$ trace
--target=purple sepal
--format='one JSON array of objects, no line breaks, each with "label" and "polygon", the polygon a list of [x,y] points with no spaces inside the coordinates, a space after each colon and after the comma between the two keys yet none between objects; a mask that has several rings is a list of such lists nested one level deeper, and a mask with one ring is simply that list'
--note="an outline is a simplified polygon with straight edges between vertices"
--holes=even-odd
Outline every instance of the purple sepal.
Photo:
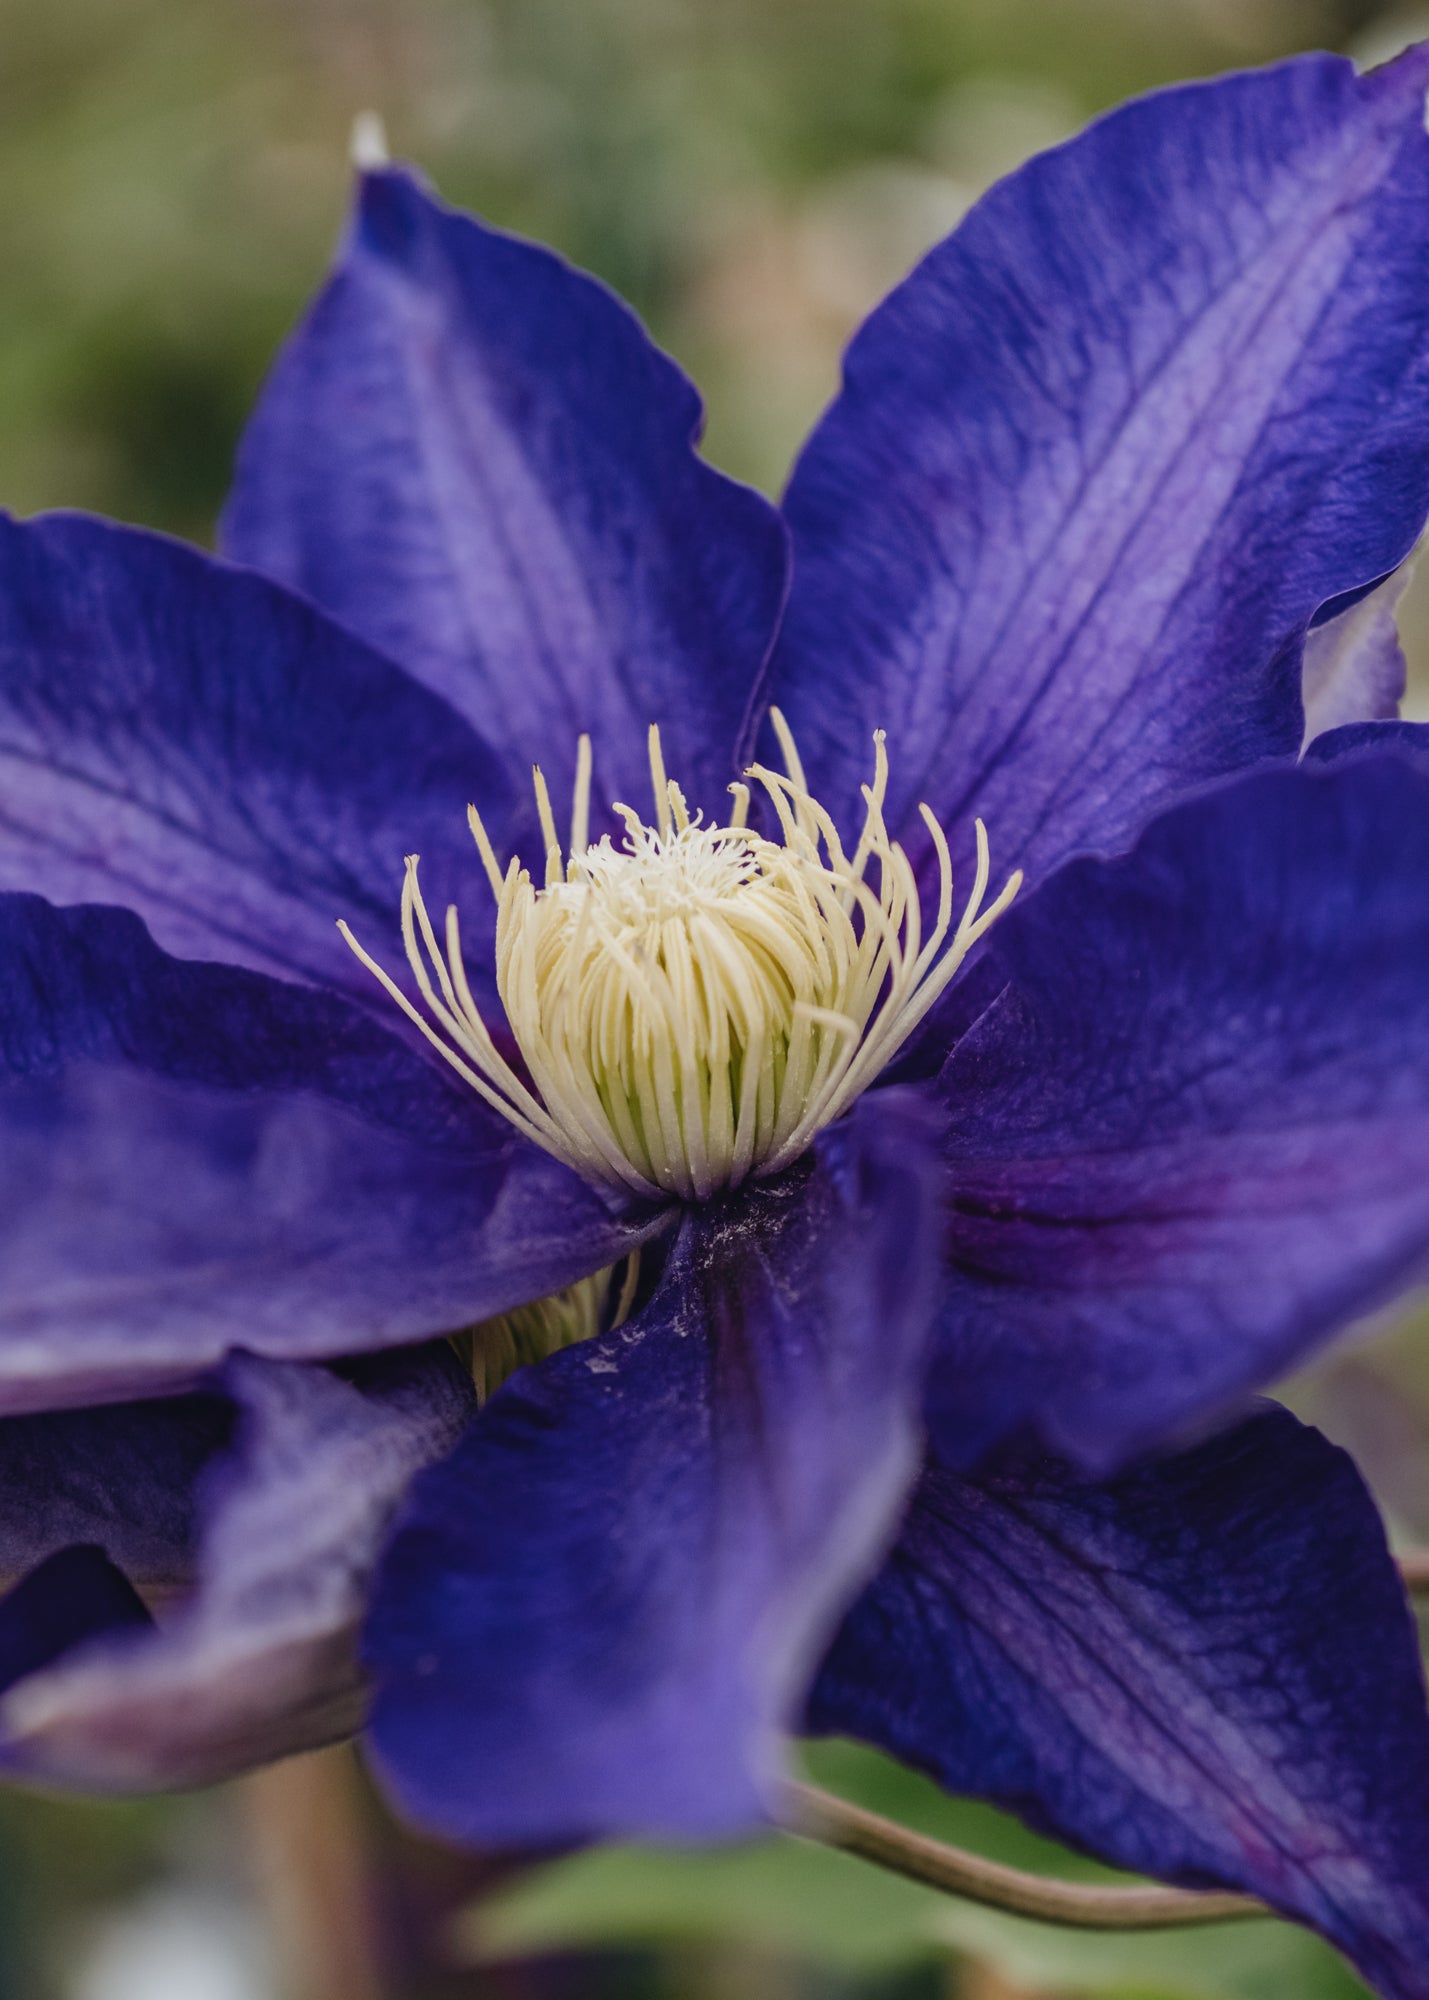
[{"label": "purple sepal", "polygon": [[24,1678],[44,1669],[68,1652],[97,1638],[152,1627],[152,1618],[131,1583],[96,1544],[80,1544],[61,1549],[40,1563],[0,1600],[0,1696]]},{"label": "purple sepal", "polygon": [[889,732],[891,830],[927,852],[915,805],[926,799],[961,844],[975,812],[985,817],[998,870],[1021,866],[1033,883],[1076,850],[1121,847],[1156,812],[1204,782],[1301,744],[1300,642],[1321,603],[1391,571],[1414,543],[1429,508],[1429,142],[1423,126],[1427,59],[1422,48],[1369,77],[1326,55],[1158,94],[1121,109],[996,187],[870,319],[849,348],[842,391],[799,462],[785,504],[795,543],[795,580],[773,676],[814,785],[837,815],[855,817],[875,727]]},{"label": "purple sepal", "polygon": [[405,169],[364,175],[352,228],[331,281],[279,361],[244,440],[223,534],[228,551],[308,595],[445,696],[522,775],[540,762],[561,813],[570,794],[578,732],[591,732],[599,824],[608,798],[647,806],[646,730],[659,722],[669,771],[708,814],[722,815],[743,716],[772,637],[785,586],[786,540],[775,510],[700,461],[694,449],[702,417],[696,391],[612,293],[550,253],[446,209]]},{"label": "purple sepal", "polygon": [[450,1448],[473,1411],[475,1394],[448,1347],[435,1347],[365,1362],[353,1382],[316,1368],[233,1357],[220,1382],[240,1408],[240,1422],[232,1451],[213,1465],[200,1490],[202,1528],[193,1593],[166,1613],[154,1631],[125,1630],[92,1640],[17,1683],[0,1703],[0,1767],[26,1779],[88,1790],[148,1790],[208,1783],[264,1761],[337,1739],[359,1727],[367,1698],[355,1641],[379,1545],[393,1509],[415,1471]]},{"label": "purple sepal", "polygon": [[1362,753],[1326,767],[1312,763],[1242,778],[1156,821],[1127,858],[1072,863],[994,931],[991,954],[1007,987],[953,1050],[939,1085],[947,1113],[946,1283],[929,1394],[947,1451],[968,1464],[1006,1435],[1030,1428],[1053,1450],[1099,1473],[1159,1441],[1188,1435],[1303,1358],[1321,1339],[1392,1297],[1429,1254],[1429,770],[1399,753]]},{"label": "purple sepal", "polygon": [[232,1429],[232,1406],[213,1393],[0,1419],[0,1579],[14,1579],[70,1545],[93,1544],[135,1584],[168,1588],[188,1581],[192,1574],[196,1531],[195,1492],[204,1470],[229,1441]]},{"label": "purple sepal", "polygon": [[405,969],[397,922],[405,854],[418,851],[431,908],[461,907],[477,994],[490,990],[484,941],[492,929],[491,897],[467,825],[468,802],[478,803],[499,846],[528,806],[527,773],[510,771],[448,706],[299,599],[265,581],[155,535],[69,514],[22,524],[0,517],[0,887],[39,892],[58,902],[108,902],[137,910],[166,950],[335,987],[390,1015],[390,1004],[338,934],[337,919],[347,918],[362,943],[395,970]]},{"label": "purple sepal", "polygon": [[1312,763],[1333,762],[1350,754],[1390,750],[1413,759],[1429,758],[1429,724],[1406,720],[1368,721],[1338,726],[1315,738],[1306,746],[1305,757]]},{"label": "purple sepal", "polygon": [[233,1345],[286,1357],[338,1354],[432,1337],[552,1291],[620,1258],[658,1224],[650,1211],[625,1219],[568,1169],[519,1137],[472,1094],[339,998],[244,971],[166,958],[131,913],[95,907],[58,911],[34,897],[0,896],[0,1409],[8,1412],[153,1394],[190,1385]]},{"label": "purple sepal", "polygon": [[371,1735],[379,1771],[397,1802],[420,1825],[472,1845],[516,1846],[620,1835],[724,1836],[758,1825],[811,1671],[839,1614],[882,1556],[916,1462],[916,1392],[936,1238],[931,1147],[921,1106],[889,1092],[819,1138],[812,1157],[769,1183],[689,1213],[655,1297],[626,1327],[518,1374],[493,1398],[451,1459],[418,1481],[382,1565],[365,1647],[377,1686]]},{"label": "purple sepal", "polygon": [[1119,1865],[1190,1886],[1245,1889],[1328,1936],[1389,2000],[1429,1996],[1429,1727],[1415,1629],[1373,1505],[1350,1459],[1283,1411],[1264,1404],[1248,1422],[1192,1451],[1097,1487],[1051,1461],[973,1480],[930,1464],[889,1564],[849,1616],[824,1666],[810,1707],[813,1730],[862,1736],[928,1771],[949,1790],[995,1800],[1039,1827]]}]

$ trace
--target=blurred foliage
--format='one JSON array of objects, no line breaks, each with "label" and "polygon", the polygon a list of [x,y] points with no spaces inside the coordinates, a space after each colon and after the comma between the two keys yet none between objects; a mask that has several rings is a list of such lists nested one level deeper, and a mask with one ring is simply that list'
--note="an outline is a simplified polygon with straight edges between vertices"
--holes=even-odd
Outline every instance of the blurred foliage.
[{"label": "blurred foliage", "polygon": [[17,509],[80,504],[199,537],[210,533],[241,420],[273,348],[320,276],[344,211],[349,121],[365,105],[385,114],[396,151],[419,160],[452,199],[555,244],[627,294],[710,393],[712,456],[771,488],[836,378],[837,351],[852,322],[994,176],[1130,91],[1307,46],[1340,42],[1388,11],[1359,0],[535,0],[0,0],[6,62],[0,68],[0,266],[0,498]]},{"label": "blurred foliage", "polygon": [[0,1791],[0,2000],[67,2000],[72,1947],[84,1947],[87,1926],[98,1910],[130,1898],[167,1869],[177,1839],[187,1839],[192,1823],[200,1823],[200,1842],[208,1841],[203,1809],[166,1800],[79,1803],[14,1791]]},{"label": "blurred foliage", "polygon": [[[1315,45],[1387,55],[1429,12],[1349,0],[0,0],[0,503],[19,511],[78,505],[208,540],[242,422],[273,350],[323,275],[347,200],[347,130],[359,109],[382,112],[396,153],[419,161],[449,199],[554,244],[628,295],[708,395],[710,456],[772,492],[837,377],[837,354],[853,323],[996,176],[1130,92]],[[420,1985],[426,1995],[706,2000],[1015,2000],[1029,1994],[1148,2000],[1337,2000],[1363,1991],[1322,1946],[1273,1922],[1128,1940],[1053,1932],[979,1911],[804,1842],[776,1839],[714,1854],[619,1848],[560,1861],[510,1880],[468,1912],[461,1936],[483,1970]],[[0,2000],[67,2000],[85,1926],[153,1881],[236,1872],[231,1798],[96,1807],[0,1795]],[[1429,1325],[1386,1332],[1294,1385],[1296,1405],[1354,1448],[1405,1536],[1429,1537]],[[1053,1874],[1097,1873],[1089,1864],[850,1745],[810,1748],[819,1781],[941,1837]],[[426,1915],[467,1897],[469,1871],[386,1830],[387,1855]],[[1421,589],[1417,644],[1429,660],[1429,589]]]}]

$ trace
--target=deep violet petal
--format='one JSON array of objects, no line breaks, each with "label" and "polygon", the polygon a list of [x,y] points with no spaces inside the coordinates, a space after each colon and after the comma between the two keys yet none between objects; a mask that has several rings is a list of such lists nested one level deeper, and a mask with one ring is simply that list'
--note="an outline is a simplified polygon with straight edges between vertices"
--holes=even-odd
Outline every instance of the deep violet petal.
[{"label": "deep violet petal", "polygon": [[1291,1366],[1353,1318],[1386,1303],[1429,1257],[1429,767],[1393,748],[1243,778],[1155,822],[1128,858],[1073,863],[995,931],[992,959],[1008,984],[955,1049],[945,1068],[948,1280],[930,1395],[947,1448],[968,1463],[1002,1436],[1031,1426],[1057,1451],[1099,1471],[1160,1440],[1196,1429]]},{"label": "deep violet petal", "polygon": [[511,1846],[634,1833],[687,1837],[727,1834],[758,1824],[809,1675],[840,1612],[880,1558],[915,1463],[916,1386],[935,1243],[931,1153],[921,1108],[888,1092],[821,1136],[812,1160],[727,1201],[690,1212],[657,1294],[627,1327],[518,1374],[494,1397],[452,1457],[419,1481],[384,1561],[365,1646],[377,1681],[372,1736],[379,1772],[400,1806],[422,1826],[470,1844]]},{"label": "deep violet petal", "polygon": [[593,736],[596,799],[647,805],[646,730],[659,722],[669,771],[707,813],[721,814],[744,713],[771,641],[785,586],[785,535],[776,511],[696,457],[701,411],[694,389],[611,293],[549,252],[448,210],[407,170],[365,174],[352,227],[332,279],[278,363],[245,438],[223,532],[228,551],[304,592],[445,696],[523,775],[539,761],[563,813],[581,730]]},{"label": "deep violet petal", "polygon": [[1306,747],[1305,756],[1312,763],[1332,762],[1352,753],[1391,750],[1412,760],[1429,757],[1429,723],[1397,719],[1386,721],[1343,724],[1315,737]]},{"label": "deep violet petal", "polygon": [[[288,592],[162,537],[69,514],[20,524],[0,518],[0,888],[39,892],[58,902],[107,901],[137,910],[166,950],[345,989],[365,1004],[388,1005],[335,929],[343,917],[376,956],[401,967],[398,912],[405,854],[422,854],[424,885],[435,909],[457,901],[474,946],[491,932],[490,896],[466,824],[467,803],[476,801],[500,844],[526,810],[527,774],[509,774],[478,736],[444,703]],[[484,945],[470,954],[477,994],[490,993]]]},{"label": "deep violet petal", "polygon": [[192,1576],[196,1528],[195,1493],[204,1470],[231,1439],[232,1407],[218,1394],[208,1393],[0,1419],[0,1579],[15,1579],[71,1545],[94,1545],[134,1584],[170,1588]]},{"label": "deep violet petal", "polygon": [[45,1668],[73,1648],[99,1636],[150,1628],[152,1621],[135,1588],[96,1544],[78,1544],[58,1551],[39,1564],[0,1600],[0,1696],[26,1677]]},{"label": "deep violet petal", "polygon": [[[234,1357],[220,1379],[242,1416],[232,1451],[213,1465],[200,1491],[201,1529],[193,1593],[161,1613],[157,1629],[101,1634],[16,1683],[0,1703],[0,1767],[31,1780],[87,1790],[145,1790],[208,1783],[259,1763],[349,1735],[361,1722],[367,1696],[355,1643],[378,1548],[391,1513],[415,1471],[451,1447],[475,1407],[472,1387],[446,1346],[371,1359],[353,1382],[319,1368]],[[6,1603],[0,1600],[0,1646],[4,1640]]]},{"label": "deep violet petal", "polygon": [[1052,1461],[971,1480],[930,1463],[888,1566],[847,1618],[812,1698],[812,1727],[862,1736],[925,1768],[950,1790],[988,1798],[1113,1863],[1189,1885],[1243,1888],[1329,1936],[1389,2000],[1423,2000],[1429,1992],[1429,1734],[1415,1628],[1372,1502],[1348,1457],[1283,1411],[1264,1404],[1248,1422],[1193,1451],[1094,1486]]},{"label": "deep violet petal", "polygon": [[190,1385],[234,1344],[285,1357],[340,1353],[432,1337],[558,1288],[623,1256],[653,1225],[652,1215],[624,1220],[570,1171],[517,1136],[476,1098],[340,999],[239,970],[167,959],[129,912],[93,908],[58,911],[36,898],[0,899],[0,1409],[12,1411],[151,1394]]},{"label": "deep violet petal", "polygon": [[849,349],[843,389],[800,460],[785,503],[795,542],[795,581],[773,677],[815,785],[837,812],[854,815],[875,727],[889,731],[891,829],[926,853],[915,804],[927,799],[961,847],[975,812],[986,818],[998,874],[1020,865],[1033,883],[1076,850],[1121,847],[1154,813],[1209,780],[1301,744],[1300,644],[1317,606],[1393,570],[1416,539],[1429,506],[1429,143],[1423,126],[1429,49],[1368,76],[1324,55],[1132,102],[997,186],[870,319]]}]

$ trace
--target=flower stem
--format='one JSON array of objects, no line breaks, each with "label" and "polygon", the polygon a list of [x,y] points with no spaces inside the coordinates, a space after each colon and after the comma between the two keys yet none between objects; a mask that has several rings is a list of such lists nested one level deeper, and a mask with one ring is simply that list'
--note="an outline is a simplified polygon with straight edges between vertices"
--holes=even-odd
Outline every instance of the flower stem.
[{"label": "flower stem", "polygon": [[1429,1549],[1420,1548],[1401,1551],[1396,1558],[1405,1588],[1411,1594],[1429,1594]]},{"label": "flower stem", "polygon": [[284,1979],[284,1988],[298,2000],[384,2000],[370,1860],[363,1830],[363,1801],[351,1748],[343,1745],[294,1757],[251,1773],[239,1782],[256,1882]]},{"label": "flower stem", "polygon": [[[787,1831],[864,1858],[893,1872],[978,1904],[1057,1925],[1088,1930],[1152,1930],[1237,1920],[1274,1914],[1254,1898],[1234,1893],[1203,1893],[1158,1886],[1083,1885],[1035,1875],[925,1837],[813,1786],[792,1781],[785,1786],[783,1823]],[[1404,1550],[1395,1557],[1406,1589],[1411,1594],[1429,1594],[1429,1548]]]},{"label": "flower stem", "polygon": [[1232,1893],[1199,1893],[1158,1886],[1086,1885],[1042,1877],[930,1839],[815,1787],[791,1782],[785,1786],[783,1824],[788,1831],[859,1856],[897,1873],[973,1902],[1064,1927],[1095,1930],[1152,1930],[1272,1915],[1253,1897]]}]

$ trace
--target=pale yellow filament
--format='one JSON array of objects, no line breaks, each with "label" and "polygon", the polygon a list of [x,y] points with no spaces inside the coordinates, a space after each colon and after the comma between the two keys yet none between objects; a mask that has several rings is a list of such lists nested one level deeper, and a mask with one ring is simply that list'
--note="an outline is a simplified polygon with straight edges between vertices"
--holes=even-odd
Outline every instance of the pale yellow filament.
[{"label": "pale yellow filament", "polygon": [[472,1375],[480,1401],[485,1402],[518,1368],[538,1362],[567,1347],[618,1329],[628,1318],[638,1284],[641,1260],[638,1249],[625,1260],[620,1287],[614,1287],[618,1266],[607,1267],[558,1292],[469,1327],[452,1336],[452,1344]]},{"label": "pale yellow filament", "polygon": [[408,856],[401,905],[403,942],[422,1005],[415,1004],[341,924],[350,947],[450,1065],[516,1128],[590,1178],[650,1196],[697,1198],[789,1165],[891,1062],[1022,882],[1017,872],[984,910],[991,863],[984,824],[976,821],[976,879],[955,926],[949,842],[930,809],[920,808],[939,866],[938,908],[926,939],[918,887],[908,856],[884,824],[889,765],[882,731],[875,734],[873,782],[863,788],[864,820],[850,858],[829,815],[811,794],[786,718],[771,711],[785,772],[755,764],[744,775],[761,788],[780,830],[777,842],[747,828],[750,785],[736,784],[728,824],[706,827],[666,773],[658,728],[648,734],[655,826],[618,804],[626,840],[588,843],[592,752],[584,736],[579,746],[569,848],[563,858],[545,778],[533,772],[545,863],[541,888],[514,858],[503,871],[475,807],[470,825],[497,907],[495,983],[534,1089],[499,1054],[471,995],[454,907],[439,938],[421,895],[417,856]]}]

